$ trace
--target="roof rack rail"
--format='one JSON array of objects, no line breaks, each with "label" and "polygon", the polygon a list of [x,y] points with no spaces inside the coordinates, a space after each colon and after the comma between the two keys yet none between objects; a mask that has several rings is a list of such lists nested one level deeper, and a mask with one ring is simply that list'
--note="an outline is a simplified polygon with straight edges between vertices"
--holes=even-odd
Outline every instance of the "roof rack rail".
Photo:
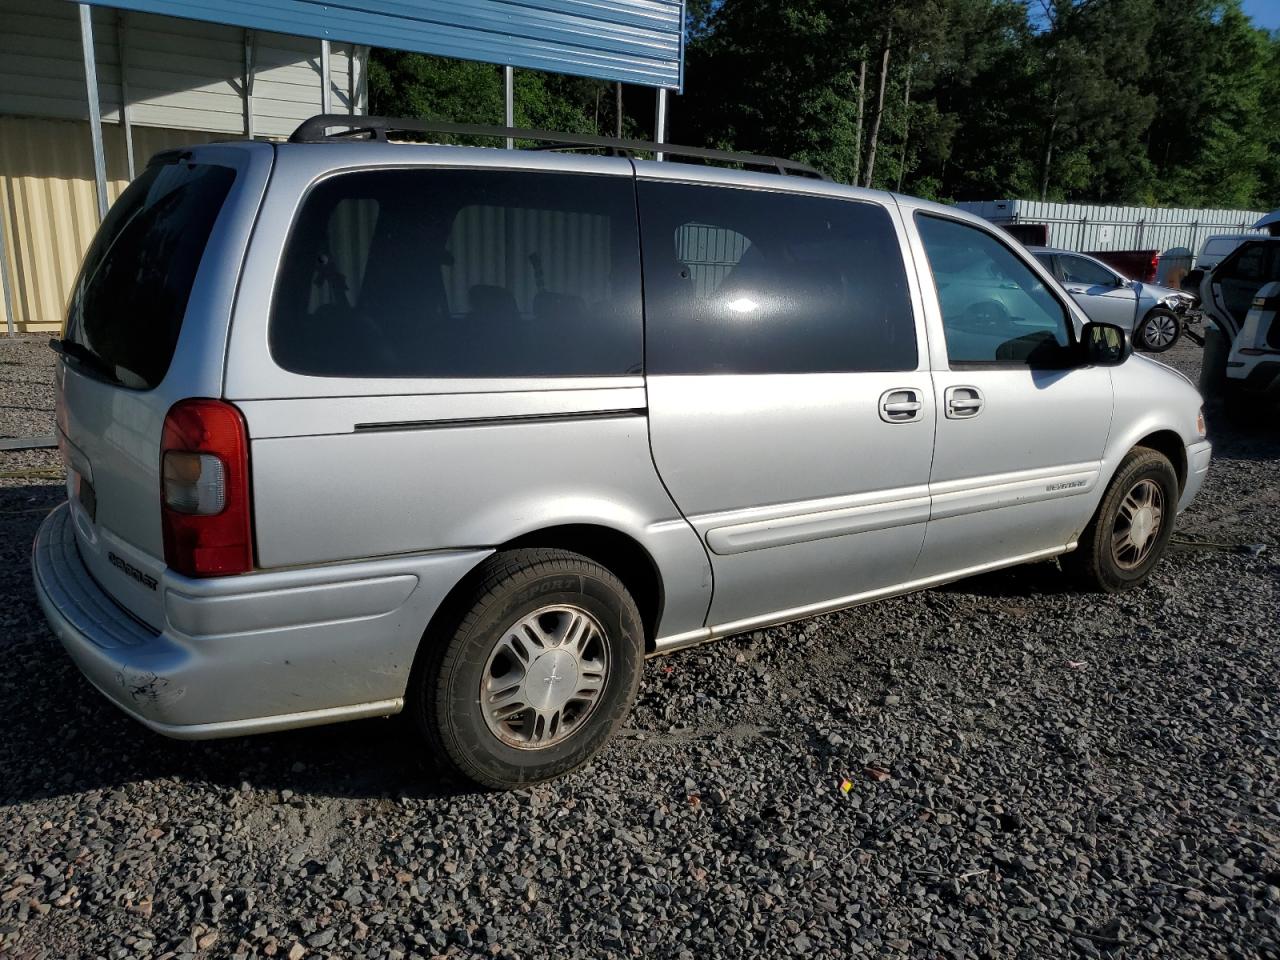
[{"label": "roof rack rail", "polygon": [[[811,166],[782,158],[663,143],[572,133],[491,125],[460,124],[441,121],[342,114],[320,114],[303,121],[288,139],[293,143],[331,142],[358,139],[388,142],[393,133],[434,133],[451,135],[540,141],[543,145],[529,149],[570,150],[599,149],[616,156],[629,156],[638,152],[660,153],[667,156],[715,161],[771,170],[781,174],[828,180],[826,175]],[[330,128],[343,128],[340,132],[330,133]]]}]

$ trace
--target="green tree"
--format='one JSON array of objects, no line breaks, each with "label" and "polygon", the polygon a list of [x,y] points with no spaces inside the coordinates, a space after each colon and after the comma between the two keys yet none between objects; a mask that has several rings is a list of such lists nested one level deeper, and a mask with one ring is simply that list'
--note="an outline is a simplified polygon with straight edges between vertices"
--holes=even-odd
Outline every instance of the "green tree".
[{"label": "green tree", "polygon": [[[813,163],[835,178],[950,200],[1005,196],[1091,201],[1269,208],[1280,204],[1280,38],[1253,27],[1236,0],[690,0],[686,9],[686,89],[669,103],[672,141],[785,156]],[[503,115],[501,68],[489,65],[377,50],[370,66],[371,103],[375,112],[497,124]],[[601,81],[516,70],[516,120],[519,125],[610,134],[618,119],[615,85]],[[648,138],[652,132],[654,91],[630,85],[625,89],[624,134]]]}]

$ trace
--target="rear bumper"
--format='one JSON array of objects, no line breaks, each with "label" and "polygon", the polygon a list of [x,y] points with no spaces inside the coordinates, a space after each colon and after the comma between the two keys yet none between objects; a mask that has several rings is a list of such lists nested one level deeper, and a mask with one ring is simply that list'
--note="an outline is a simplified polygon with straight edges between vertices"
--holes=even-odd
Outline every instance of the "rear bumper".
[{"label": "rear bumper", "polygon": [[1208,471],[1211,459],[1212,447],[1209,441],[1203,440],[1187,446],[1187,475],[1185,485],[1178,506],[1179,513],[1186,509],[1199,493]]},{"label": "rear bumper", "polygon": [[43,522],[33,548],[33,575],[38,599],[53,632],[89,681],[124,711],[157,732],[182,739],[225,737],[399,712],[409,674],[424,629],[447,592],[489,551],[442,551],[417,556],[198,580],[165,573],[156,589],[163,591],[165,627],[159,632],[131,618],[93,579],[79,556],[68,507],[64,503]]}]

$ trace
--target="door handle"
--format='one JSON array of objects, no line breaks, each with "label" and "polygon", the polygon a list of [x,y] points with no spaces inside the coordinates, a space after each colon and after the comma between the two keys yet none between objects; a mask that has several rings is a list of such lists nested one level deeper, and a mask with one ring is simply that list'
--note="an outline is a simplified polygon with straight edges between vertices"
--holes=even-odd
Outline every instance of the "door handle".
[{"label": "door handle", "polygon": [[897,388],[886,391],[880,396],[879,411],[881,419],[890,423],[906,423],[920,421],[924,407],[922,392],[914,388]]},{"label": "door handle", "polygon": [[944,391],[945,416],[950,419],[967,419],[977,416],[985,406],[985,400],[980,390],[973,386],[951,386]]},{"label": "door handle", "polygon": [[1069,293],[1076,294],[1083,294],[1087,293],[1086,288],[1077,286],[1069,286],[1066,288]]}]

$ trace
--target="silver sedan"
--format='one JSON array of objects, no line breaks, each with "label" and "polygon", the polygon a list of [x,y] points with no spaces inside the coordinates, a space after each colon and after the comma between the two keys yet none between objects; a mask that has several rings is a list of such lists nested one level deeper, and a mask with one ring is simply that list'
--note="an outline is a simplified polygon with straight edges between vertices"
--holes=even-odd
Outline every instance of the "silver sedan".
[{"label": "silver sedan", "polygon": [[1093,321],[1116,324],[1130,330],[1136,346],[1148,352],[1162,352],[1172,347],[1181,334],[1184,318],[1197,305],[1194,297],[1182,291],[1154,284],[1129,280],[1098,259],[1077,252],[1053,248],[1031,247],[1031,251],[1040,262],[1049,269]]}]

